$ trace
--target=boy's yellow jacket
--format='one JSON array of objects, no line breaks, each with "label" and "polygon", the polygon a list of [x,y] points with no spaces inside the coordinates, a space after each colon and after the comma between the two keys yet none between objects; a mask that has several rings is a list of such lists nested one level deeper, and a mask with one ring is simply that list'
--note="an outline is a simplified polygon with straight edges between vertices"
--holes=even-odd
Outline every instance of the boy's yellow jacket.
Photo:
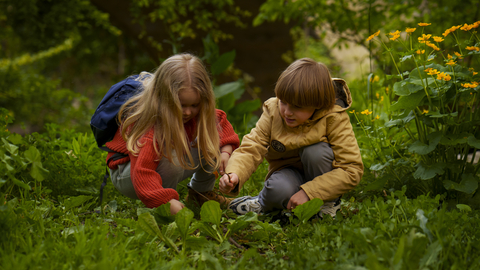
[{"label": "boy's yellow jacket", "polygon": [[346,110],[351,106],[352,100],[350,91],[344,80],[339,79],[333,79],[341,83],[346,94],[347,109],[336,104],[332,110],[317,110],[310,119],[300,126],[293,128],[286,126],[280,114],[278,105],[279,99],[271,98],[263,103],[263,113],[256,125],[249,134],[244,136],[240,147],[234,151],[227,165],[226,172],[238,174],[239,184],[229,195],[236,196],[241,188],[265,157],[269,164],[269,169],[266,179],[274,172],[280,169],[291,166],[303,171],[299,155],[299,149],[320,142],[326,142],[330,144],[336,160],[332,163],[333,170],[315,178],[301,186],[310,199],[317,198],[327,201],[334,199],[354,188],[359,182],[363,174],[363,165],[358,145]]}]

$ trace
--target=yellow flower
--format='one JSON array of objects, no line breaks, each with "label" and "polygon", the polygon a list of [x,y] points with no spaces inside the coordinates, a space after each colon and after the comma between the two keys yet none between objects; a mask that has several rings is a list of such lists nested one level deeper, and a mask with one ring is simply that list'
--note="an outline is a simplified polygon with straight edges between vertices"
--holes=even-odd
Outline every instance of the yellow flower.
[{"label": "yellow flower", "polygon": [[420,50],[420,49],[415,52],[418,54],[424,54],[425,52],[425,50]]},{"label": "yellow flower", "polygon": [[426,34],[422,34],[422,37],[418,37],[418,41],[421,43],[425,43],[429,38],[430,40],[431,34],[425,35]]},{"label": "yellow flower", "polygon": [[394,32],[389,33],[389,35],[393,36],[389,39],[393,41],[400,37],[400,33],[402,33],[398,30],[397,30]]},{"label": "yellow flower", "polygon": [[376,93],[376,97],[378,100],[380,96],[379,93]]},{"label": "yellow flower", "polygon": [[371,82],[375,82],[379,81],[379,77],[380,76],[377,75],[373,76],[370,80]]},{"label": "yellow flower", "polygon": [[348,113],[350,113],[354,114],[355,112],[355,110],[353,110]]},{"label": "yellow flower", "polygon": [[465,23],[464,26],[463,25],[460,29],[464,31],[468,31],[472,29],[473,27],[473,25],[469,25]]},{"label": "yellow flower", "polygon": [[427,70],[427,74],[430,75],[436,75],[440,73],[441,72],[439,72],[435,69],[430,68],[425,70],[426,72]]},{"label": "yellow flower", "polygon": [[444,41],[444,39],[438,36],[433,36],[434,41],[436,42],[440,42]]},{"label": "yellow flower", "polygon": [[418,23],[419,26],[427,26],[431,25],[431,23]]},{"label": "yellow flower", "polygon": [[427,114],[429,111],[424,109],[423,112],[423,114]]},{"label": "yellow flower", "polygon": [[450,33],[454,32],[455,31],[462,26],[459,25],[457,26],[453,26],[445,31],[442,35],[445,37]]},{"label": "yellow flower", "polygon": [[380,30],[379,30],[373,34],[372,35],[368,37],[366,41],[368,41],[372,40],[372,39],[380,34]]},{"label": "yellow flower", "polygon": [[416,29],[417,28],[409,28],[407,27],[405,31],[409,34],[413,33]]},{"label": "yellow flower", "polygon": [[385,89],[386,94],[388,94],[389,90],[389,89],[388,85]]},{"label": "yellow flower", "polygon": [[383,102],[384,100],[384,96],[381,96],[380,98],[380,102]]},{"label": "yellow flower", "polygon": [[445,77],[445,73],[444,72],[440,72],[442,73],[437,74],[437,80],[441,80]]},{"label": "yellow flower", "polygon": [[472,24],[472,28],[478,28],[479,25],[480,27],[480,21],[478,21]]},{"label": "yellow flower", "polygon": [[452,66],[456,65],[456,62],[451,59],[452,60],[450,60],[445,64]]},{"label": "yellow flower", "polygon": [[478,72],[473,71],[472,74],[472,76],[474,76],[478,74]]},{"label": "yellow flower", "polygon": [[438,47],[434,44],[428,41],[426,41],[425,44],[435,50],[439,51],[441,49]]},{"label": "yellow flower", "polygon": [[453,53],[460,59],[464,59],[463,58],[460,53],[456,52]]},{"label": "yellow flower", "polygon": [[362,114],[369,115],[373,113],[372,111],[368,111],[370,110],[368,109],[365,110],[360,113]]},{"label": "yellow flower", "polygon": [[462,83],[461,85],[466,88],[474,88],[478,86],[480,84],[477,82],[474,82],[470,83]]},{"label": "yellow flower", "polygon": [[374,118],[378,120],[380,118],[379,115],[375,115],[377,116]]},{"label": "yellow flower", "polygon": [[471,51],[476,50],[476,51],[480,51],[480,48],[475,46],[467,46],[466,49]]}]

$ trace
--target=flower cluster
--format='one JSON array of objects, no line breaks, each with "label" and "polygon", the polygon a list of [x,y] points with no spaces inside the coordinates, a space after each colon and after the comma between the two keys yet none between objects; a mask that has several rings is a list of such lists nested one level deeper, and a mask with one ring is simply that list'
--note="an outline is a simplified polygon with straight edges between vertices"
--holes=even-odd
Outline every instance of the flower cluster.
[{"label": "flower cluster", "polygon": [[389,39],[393,41],[400,37],[400,34],[401,32],[397,30],[397,31],[389,33],[389,35],[393,36]]},{"label": "flower cluster", "polygon": [[368,115],[372,114],[374,112],[370,111],[368,110],[370,109],[367,109],[363,111],[362,110],[361,114]]},{"label": "flower cluster", "polygon": [[461,83],[462,87],[467,88],[475,88],[480,84],[477,82],[473,82],[471,83],[463,83],[462,84]]}]

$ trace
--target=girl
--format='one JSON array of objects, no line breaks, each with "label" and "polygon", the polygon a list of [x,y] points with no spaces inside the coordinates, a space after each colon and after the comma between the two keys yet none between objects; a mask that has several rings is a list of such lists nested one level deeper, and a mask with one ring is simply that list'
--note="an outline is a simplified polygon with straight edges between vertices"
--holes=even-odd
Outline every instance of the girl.
[{"label": "girl", "polygon": [[244,214],[250,211],[263,213],[279,209],[292,209],[314,198],[319,198],[325,201],[319,214],[321,218],[326,212],[333,216],[340,207],[340,196],[355,187],[359,182],[363,173],[363,165],[360,153],[346,109],[351,105],[351,96],[345,81],[337,79],[332,80],[328,69],[322,64],[306,58],[293,62],[279,77],[275,89],[276,98],[271,98],[264,103],[263,114],[252,131],[243,138],[241,146],[233,154],[225,171],[230,175],[224,175],[220,180],[219,186],[221,191],[235,196],[265,157],[269,164],[269,170],[263,189],[257,197],[246,196],[233,200],[228,207],[238,214]]},{"label": "girl", "polygon": [[[107,165],[111,170],[112,182],[119,192],[131,198],[139,199],[148,207],[153,208],[169,202],[171,213],[175,214],[184,207],[176,190],[177,184],[184,179],[192,176],[190,185],[192,195],[199,194],[208,199],[216,199],[212,191],[216,179],[213,173],[217,168],[221,174],[227,164],[230,154],[239,144],[239,140],[223,111],[215,109],[215,99],[210,79],[200,59],[190,54],[179,54],[171,57],[164,61],[154,74],[144,72],[139,76],[144,88],[123,105],[118,116],[120,124],[113,140],[105,145],[113,151],[107,155]],[[115,152],[127,155],[126,157],[108,162]]]}]

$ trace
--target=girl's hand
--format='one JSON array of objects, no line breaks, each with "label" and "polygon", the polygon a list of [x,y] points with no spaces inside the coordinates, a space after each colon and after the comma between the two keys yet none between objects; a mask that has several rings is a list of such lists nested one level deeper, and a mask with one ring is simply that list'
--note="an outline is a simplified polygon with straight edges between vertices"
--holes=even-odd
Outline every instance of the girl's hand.
[{"label": "girl's hand", "polygon": [[218,170],[218,171],[220,175],[224,175],[224,173],[228,163],[228,161],[233,151],[233,146],[231,145],[225,145],[221,147],[220,152],[220,160],[221,158],[220,166]]},{"label": "girl's hand", "polygon": [[302,204],[310,200],[308,196],[303,189],[301,189],[291,197],[287,205],[287,210],[292,210],[297,206]]},{"label": "girl's hand", "polygon": [[237,185],[239,181],[238,177],[239,176],[234,173],[230,173],[232,174],[225,174],[220,178],[219,183],[219,188],[222,193],[230,193]]},{"label": "girl's hand", "polygon": [[221,152],[220,158],[221,158],[220,166],[219,169],[219,173],[220,175],[224,175],[225,168],[227,167],[228,161],[230,157],[231,153],[230,155],[228,152]]},{"label": "girl's hand", "polygon": [[178,213],[179,211],[185,207],[184,204],[179,201],[175,199],[172,199],[168,202],[170,203],[170,211],[172,215],[174,215]]}]

